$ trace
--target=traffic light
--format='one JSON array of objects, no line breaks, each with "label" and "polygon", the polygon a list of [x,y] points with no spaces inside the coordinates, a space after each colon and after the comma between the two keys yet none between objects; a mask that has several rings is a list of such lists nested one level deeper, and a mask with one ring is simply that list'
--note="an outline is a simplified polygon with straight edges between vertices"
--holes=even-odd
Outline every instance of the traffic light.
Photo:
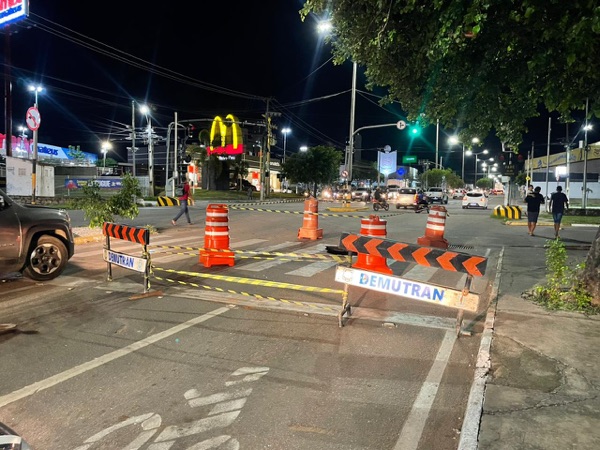
[{"label": "traffic light", "polygon": [[410,126],[409,130],[411,135],[416,137],[420,135],[422,130],[419,124],[417,123],[411,125]]}]

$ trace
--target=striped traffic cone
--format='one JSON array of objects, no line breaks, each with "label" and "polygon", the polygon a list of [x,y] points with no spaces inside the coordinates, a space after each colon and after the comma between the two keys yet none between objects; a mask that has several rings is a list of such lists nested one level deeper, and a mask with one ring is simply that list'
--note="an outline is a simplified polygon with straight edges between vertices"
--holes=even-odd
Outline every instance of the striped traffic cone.
[{"label": "striped traffic cone", "polygon": [[[386,258],[380,255],[373,255],[358,252],[357,257],[357,262],[352,267],[391,275],[392,271],[387,265]],[[382,220],[376,215],[371,215],[367,218],[361,218],[361,226],[360,235],[378,237],[385,239],[387,235],[386,226],[387,222],[386,220]]]},{"label": "striped traffic cone", "polygon": [[318,201],[314,197],[310,197],[304,201],[304,207],[303,226],[298,230],[298,239],[309,239],[314,240],[323,238],[323,230],[318,228]]},{"label": "striped traffic cone", "polygon": [[426,225],[425,235],[417,239],[417,244],[432,247],[447,249],[449,245],[448,241],[444,237],[445,224],[447,213],[445,206],[431,206]]},{"label": "striped traffic cone", "polygon": [[199,262],[206,267],[210,267],[214,265],[223,265],[234,266],[234,254],[229,248],[228,206],[221,204],[208,204],[206,213],[204,248],[200,249]]}]

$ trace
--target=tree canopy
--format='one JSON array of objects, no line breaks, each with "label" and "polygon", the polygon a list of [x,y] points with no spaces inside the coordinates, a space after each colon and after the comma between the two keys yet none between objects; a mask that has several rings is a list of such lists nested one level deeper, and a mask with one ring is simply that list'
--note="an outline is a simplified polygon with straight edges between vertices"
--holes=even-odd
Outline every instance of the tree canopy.
[{"label": "tree canopy", "polygon": [[294,182],[300,182],[313,185],[313,195],[316,197],[317,184],[331,184],[334,180],[339,179],[339,169],[342,156],[334,147],[318,146],[309,148],[307,151],[292,154],[283,165],[283,169],[284,175]]},{"label": "tree canopy", "polygon": [[300,13],[303,20],[312,13],[323,19],[331,20],[336,35],[331,38],[336,64],[349,59],[364,67],[369,87],[380,86],[388,89],[389,96],[385,101],[399,101],[410,120],[426,125],[437,120],[446,128],[460,130],[461,141],[468,143],[473,136],[485,136],[493,131],[508,148],[516,149],[526,131],[526,120],[538,116],[541,107],[558,112],[564,121],[570,121],[573,110],[583,110],[589,98],[590,116],[600,112],[600,60],[595,53],[600,41],[600,7],[597,0],[480,0],[467,2],[460,0],[409,0],[405,1],[359,0],[306,0]]}]

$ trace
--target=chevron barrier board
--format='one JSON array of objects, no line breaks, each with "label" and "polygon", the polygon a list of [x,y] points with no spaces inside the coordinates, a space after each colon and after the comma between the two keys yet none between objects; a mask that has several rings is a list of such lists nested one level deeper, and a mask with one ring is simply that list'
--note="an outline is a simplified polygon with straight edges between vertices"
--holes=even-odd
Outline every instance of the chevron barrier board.
[{"label": "chevron barrier board", "polygon": [[469,274],[473,276],[484,276],[487,264],[487,258],[458,252],[454,252],[430,247],[419,246],[385,239],[346,233],[342,233],[339,247],[351,252],[362,253],[374,256],[378,256],[403,262],[407,262],[444,270]]},{"label": "chevron barrier board", "polygon": [[157,202],[158,206],[176,206],[180,205],[180,202],[178,198],[171,197],[165,196],[161,196],[157,197]]},{"label": "chevron barrier board", "polygon": [[505,206],[499,205],[494,208],[494,215],[501,217],[506,217],[510,219],[522,219],[522,212],[521,207],[517,206]]},{"label": "chevron barrier board", "polygon": [[150,233],[148,229],[144,228],[122,225],[106,222],[103,225],[103,235],[144,245],[148,245],[149,243]]},{"label": "chevron barrier board", "polygon": [[463,295],[462,291],[393,276],[375,272],[361,270],[343,266],[338,266],[336,270],[335,281],[363,288],[422,301],[448,307],[475,312],[478,310],[479,294],[469,293]]}]

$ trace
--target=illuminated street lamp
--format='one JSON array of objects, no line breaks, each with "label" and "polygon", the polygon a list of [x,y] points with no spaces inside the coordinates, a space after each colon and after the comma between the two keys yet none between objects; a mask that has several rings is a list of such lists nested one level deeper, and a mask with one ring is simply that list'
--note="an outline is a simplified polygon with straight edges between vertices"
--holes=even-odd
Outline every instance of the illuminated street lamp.
[{"label": "illuminated street lamp", "polygon": [[[457,136],[451,136],[448,140],[449,143],[452,147],[452,145],[456,145],[460,143],[462,144],[462,167],[461,176],[464,183],[465,175],[465,144],[460,142]],[[480,142],[479,138],[475,137],[471,140],[472,144],[477,144]],[[469,154],[470,150],[466,152]]]},{"label": "illuminated street lamp", "polygon": [[[478,165],[477,165],[479,160],[478,157],[478,155],[484,154],[488,154],[490,152],[486,149],[485,148],[482,152],[478,152],[476,153],[469,150],[467,153],[468,156],[474,155],[475,157],[475,166],[474,185],[475,185],[477,181],[477,169]],[[494,159],[492,158],[491,158],[492,160]]]},{"label": "illuminated street lamp", "polygon": [[112,149],[112,144],[108,141],[106,141],[101,144],[101,150],[103,154],[103,167],[105,170],[106,166],[106,155],[108,152],[108,151]]},{"label": "illuminated street lamp", "polygon": [[286,157],[286,153],[287,135],[292,131],[290,128],[286,127],[281,130],[281,134],[282,133],[284,137],[283,152],[283,163],[285,163]]}]

